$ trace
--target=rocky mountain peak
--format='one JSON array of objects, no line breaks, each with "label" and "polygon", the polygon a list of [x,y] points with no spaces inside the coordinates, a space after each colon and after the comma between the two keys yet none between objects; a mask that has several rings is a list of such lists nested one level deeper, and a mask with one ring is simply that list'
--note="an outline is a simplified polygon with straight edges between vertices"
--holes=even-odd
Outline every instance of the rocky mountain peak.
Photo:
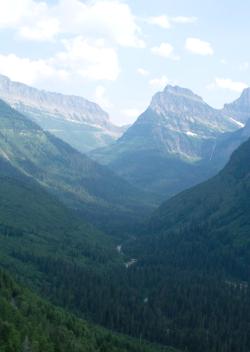
[{"label": "rocky mountain peak", "polygon": [[151,109],[162,115],[166,114],[168,112],[173,112],[177,113],[180,112],[188,114],[192,111],[196,110],[213,109],[207,105],[200,96],[197,95],[190,90],[189,89],[176,86],[167,85],[165,89],[161,92],[156,93],[153,97],[150,106]]},{"label": "rocky mountain peak", "polygon": [[245,88],[247,89],[244,89],[240,97],[233,102],[228,104],[225,104],[224,107],[223,112],[227,115],[235,120],[240,122],[244,124],[250,119],[250,88]]},{"label": "rocky mountain peak", "polygon": [[168,85],[163,91],[155,94],[152,100],[149,108],[158,116],[160,116],[161,120],[168,129],[174,131],[193,137],[207,138],[209,137],[216,136],[217,134],[237,129],[238,127],[233,120],[225,117],[220,110],[215,109],[210,106],[199,96],[188,89],[177,86]]},{"label": "rocky mountain peak", "polygon": [[163,94],[173,95],[176,96],[180,97],[197,101],[202,102],[204,102],[203,101],[202,97],[199,96],[194,93],[193,92],[192,90],[178,86],[167,85],[163,92]]}]

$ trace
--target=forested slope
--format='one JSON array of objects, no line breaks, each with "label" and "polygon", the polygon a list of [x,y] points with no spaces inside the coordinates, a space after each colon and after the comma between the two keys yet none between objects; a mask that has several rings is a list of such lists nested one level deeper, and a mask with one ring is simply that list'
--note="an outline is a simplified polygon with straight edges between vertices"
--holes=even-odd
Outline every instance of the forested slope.
[{"label": "forested slope", "polygon": [[35,295],[28,290],[23,288],[11,279],[9,275],[0,270],[0,351],[5,352],[96,352],[174,352],[173,349],[162,348],[148,344],[143,341],[137,341],[125,336],[112,334],[112,333],[99,327],[90,324],[85,321],[79,319],[61,309],[55,307]]}]

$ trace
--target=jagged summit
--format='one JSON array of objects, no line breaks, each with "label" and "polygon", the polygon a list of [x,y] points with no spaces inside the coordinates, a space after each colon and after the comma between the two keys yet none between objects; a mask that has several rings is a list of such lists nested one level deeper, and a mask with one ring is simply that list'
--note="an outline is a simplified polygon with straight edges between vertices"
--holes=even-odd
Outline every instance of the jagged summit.
[{"label": "jagged summit", "polygon": [[203,102],[203,98],[196,94],[191,90],[190,89],[178,86],[167,85],[164,90],[163,93],[166,94],[170,94],[181,97],[189,99],[194,99],[194,100]]},{"label": "jagged summit", "polygon": [[196,94],[191,90],[187,88],[184,88],[179,86],[175,86],[167,85],[165,89],[161,92],[156,93],[153,97],[151,102],[151,106],[153,106],[156,104],[165,104],[169,102],[170,103],[177,103],[179,104],[184,101],[189,102],[187,101],[199,102],[205,104],[206,104],[200,96]]},{"label": "jagged summit", "polygon": [[228,104],[225,104],[223,110],[224,113],[237,121],[239,121],[244,124],[250,119],[250,88],[245,88],[247,89],[244,89],[240,97],[233,102]]},{"label": "jagged summit", "polygon": [[183,88],[179,86],[175,86],[167,85],[165,89],[161,92],[156,93],[153,97],[151,101],[150,108],[157,110],[158,110],[160,106],[164,106],[164,110],[168,109],[171,110],[175,109],[176,104],[180,107],[185,107],[185,105],[189,105],[193,103],[200,103],[206,105],[206,104],[201,97],[197,95],[190,90],[186,88]]},{"label": "jagged summit", "polygon": [[166,127],[173,131],[177,131],[180,133],[188,134],[191,136],[198,136],[202,138],[210,137],[222,132],[226,132],[237,128],[235,122],[232,120],[224,117],[220,110],[215,109],[207,104],[200,96],[194,93],[190,89],[168,85],[163,91],[155,94],[152,99],[149,109],[153,110],[156,115],[163,117],[165,121]]}]

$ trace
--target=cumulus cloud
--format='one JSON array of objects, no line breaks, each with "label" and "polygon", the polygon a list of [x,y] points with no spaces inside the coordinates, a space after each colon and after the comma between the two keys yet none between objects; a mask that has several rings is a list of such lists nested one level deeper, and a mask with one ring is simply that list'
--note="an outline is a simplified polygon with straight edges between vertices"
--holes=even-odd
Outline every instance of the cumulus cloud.
[{"label": "cumulus cloud", "polygon": [[[144,47],[145,45],[144,41],[140,38],[140,34],[141,30],[136,22],[136,18],[132,13],[130,7],[124,2],[116,0],[106,0],[84,3],[78,0],[60,0],[56,12],[62,15],[60,16],[63,20],[65,30],[72,33],[84,35],[90,34],[99,38],[106,38],[114,42],[119,45],[127,47]],[[69,17],[69,11],[71,12]]]},{"label": "cumulus cloud", "polygon": [[202,40],[198,38],[187,38],[186,40],[185,47],[187,50],[195,54],[206,56],[207,55],[213,55],[214,52],[212,47],[210,43]]},{"label": "cumulus cloud", "polygon": [[249,86],[246,83],[237,81],[233,81],[232,79],[226,78],[215,78],[214,82],[208,86],[209,89],[220,88],[230,90],[230,91],[241,92],[246,88]]},{"label": "cumulus cloud", "polygon": [[65,50],[57,54],[53,60],[54,64],[58,67],[61,67],[70,72],[78,74],[85,78],[96,80],[116,80],[120,71],[117,53],[115,49],[105,46],[103,41],[99,40],[92,42],[89,41],[80,36],[78,36],[72,39],[64,39],[62,42],[65,48]]},{"label": "cumulus cloud", "polygon": [[11,28],[20,25],[22,19],[29,17],[31,15],[31,11],[33,11],[35,3],[34,4],[32,0],[25,0],[21,1],[15,0],[10,0],[6,1],[1,1],[0,22],[0,28]]},{"label": "cumulus cloud", "polygon": [[156,16],[148,18],[147,21],[149,23],[160,27],[164,29],[168,29],[171,28],[173,24],[189,24],[193,23],[197,21],[197,18],[195,17],[181,16],[171,17],[164,15],[159,15],[161,16]]},{"label": "cumulus cloud", "polygon": [[161,89],[165,88],[165,86],[169,83],[169,79],[164,75],[162,77],[156,78],[150,80],[149,83],[152,87],[159,89]]},{"label": "cumulus cloud", "polygon": [[[7,28],[13,31],[18,39],[33,41],[55,41],[57,47],[64,46],[47,59],[33,60],[26,58],[15,57],[21,64],[23,68],[29,60],[32,66],[31,73],[27,73],[27,78],[20,72],[19,81],[32,83],[38,80],[38,75],[42,80],[42,75],[46,79],[48,72],[55,74],[66,71],[68,75],[79,75],[90,80],[116,80],[120,72],[120,68],[118,60],[118,46],[126,47],[141,48],[145,47],[140,28],[128,4],[121,0],[95,0],[91,1],[71,0],[59,0],[52,2],[29,0],[10,0],[1,2],[0,23],[0,28]],[[2,72],[10,71],[3,55]],[[35,67],[41,67],[39,75]],[[12,55],[10,66],[14,60]]]},{"label": "cumulus cloud", "polygon": [[148,23],[153,24],[165,29],[169,29],[171,26],[171,24],[169,19],[166,15],[162,15],[160,16],[151,17],[148,19]]},{"label": "cumulus cloud", "polygon": [[37,2],[33,0],[10,0],[1,2],[0,23],[0,28],[8,28],[13,29],[17,33],[20,38],[39,41],[44,40],[52,40],[60,31],[60,21],[55,17],[51,14],[50,9],[46,2],[42,1]]},{"label": "cumulus cloud", "polygon": [[174,53],[174,49],[172,45],[168,43],[164,42],[166,43],[161,43],[159,47],[155,47],[151,48],[151,52],[156,55],[166,58],[173,59],[171,60],[176,60],[176,61],[180,59],[181,58]]},{"label": "cumulus cloud", "polygon": [[53,40],[56,35],[60,32],[60,24],[58,20],[54,18],[45,18],[47,19],[42,19],[38,21],[33,25],[35,26],[24,25],[20,27],[19,32],[20,37],[31,40],[40,41],[48,41]]},{"label": "cumulus cloud", "polygon": [[39,81],[47,79],[55,79],[64,80],[68,78],[68,73],[63,69],[57,69],[51,64],[49,60],[32,60],[28,58],[23,58],[19,57],[14,54],[8,55],[0,55],[0,72],[13,80],[23,82],[23,83],[32,85]]},{"label": "cumulus cloud", "polygon": [[117,53],[115,49],[111,48],[105,46],[103,40],[98,40],[94,42],[87,40],[80,36],[70,39],[66,39],[62,40],[65,50],[57,54],[53,60],[56,65],[82,77],[94,80],[108,80],[112,81],[116,80],[119,74],[120,70]]},{"label": "cumulus cloud", "polygon": [[106,80],[115,81],[120,73],[120,69],[116,49],[105,47],[102,40],[91,42],[80,37],[75,37],[75,38],[64,40],[62,42],[64,49],[48,59],[43,59],[33,60],[29,58],[16,56],[15,54],[5,55],[0,55],[0,72],[8,76],[12,79],[31,85],[39,82],[51,79],[64,80],[76,76],[80,76],[87,79],[99,81]]},{"label": "cumulus cloud", "polygon": [[81,35],[87,38],[102,38],[121,46],[130,47],[144,47],[145,43],[141,37],[141,31],[137,23],[136,19],[128,5],[122,1],[118,0],[104,0],[83,2],[79,0],[59,0],[54,4],[49,5],[46,1],[24,0],[9,0],[1,2],[0,23],[0,28],[13,28],[21,38],[32,40],[53,40],[58,34],[67,35]]}]

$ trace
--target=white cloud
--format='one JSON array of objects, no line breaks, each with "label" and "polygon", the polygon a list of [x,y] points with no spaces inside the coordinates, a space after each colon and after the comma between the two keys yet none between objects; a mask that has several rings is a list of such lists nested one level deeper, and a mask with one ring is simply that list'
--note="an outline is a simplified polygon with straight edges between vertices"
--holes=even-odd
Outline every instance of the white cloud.
[{"label": "white cloud", "polygon": [[170,20],[173,22],[179,24],[191,24],[196,22],[197,21],[197,17],[180,16],[176,16],[178,17],[174,17]]},{"label": "white cloud", "polygon": [[8,55],[0,55],[0,73],[5,75],[9,77],[13,80],[22,82],[31,85],[36,83],[41,80],[50,79],[64,80],[68,78],[68,74],[65,70],[61,69],[57,69],[53,67],[49,61],[43,60],[32,60],[28,58],[21,58],[13,54]]},{"label": "white cloud", "polygon": [[63,40],[63,43],[65,50],[57,54],[53,60],[54,64],[67,70],[75,74],[78,74],[85,78],[93,80],[108,80],[115,81],[120,73],[120,69],[116,50],[112,48],[104,46],[104,42],[101,40],[91,42],[80,36],[71,39]]},{"label": "white cloud", "polygon": [[[84,2],[80,0],[58,0],[54,3],[49,3],[45,1],[25,0],[10,0],[6,1],[0,0],[1,4],[0,21],[0,28],[8,28],[12,30],[17,34],[17,38],[36,41],[51,41],[57,40],[56,44],[63,43],[64,49],[45,60],[30,60],[33,64],[33,68],[32,72],[27,74],[27,80],[20,71],[21,81],[35,81],[29,76],[38,75],[34,73],[38,63],[43,66],[38,77],[46,77],[48,72],[67,71],[69,75],[78,75],[93,80],[116,80],[119,74],[120,70],[117,51],[117,46],[142,48],[145,44],[141,36],[141,32],[136,19],[128,5],[121,0],[112,0],[88,1]],[[29,60],[16,57],[15,60],[21,60],[22,65]]]},{"label": "white cloud", "polygon": [[53,39],[60,31],[60,25],[58,20],[54,18],[48,18],[46,19],[42,19],[36,22],[36,23],[33,27],[31,26],[25,25],[21,27],[19,31],[19,35],[23,38],[31,40],[42,41],[49,41]]},{"label": "white cloud", "polygon": [[211,88],[216,87],[233,91],[237,92],[241,92],[246,88],[249,86],[246,83],[242,82],[234,81],[231,79],[219,78],[215,78],[215,82],[211,85],[210,86]]},{"label": "white cloud", "polygon": [[214,52],[212,47],[210,43],[202,40],[198,38],[187,38],[186,41],[185,46],[187,50],[195,54],[203,55],[204,56],[209,55],[213,55]]},{"label": "white cloud", "polygon": [[164,87],[169,83],[169,79],[164,75],[162,77],[158,78],[151,79],[149,82],[149,84],[155,88],[160,89],[166,88]]},{"label": "white cloud", "polygon": [[148,76],[150,74],[149,71],[143,68],[138,68],[137,71],[138,74],[144,76]]},{"label": "white cloud", "polygon": [[102,107],[106,109],[114,107],[113,106],[112,104],[109,100],[106,95],[106,88],[104,86],[100,85],[98,87],[97,85],[94,96],[94,100]]},{"label": "white cloud", "polygon": [[180,57],[176,55],[175,55],[173,46],[171,44],[167,43],[161,43],[159,47],[155,47],[151,48],[151,52],[156,55],[166,58],[173,59],[171,60],[176,60],[176,61],[180,59]]},{"label": "white cloud", "polygon": [[172,27],[172,24],[189,24],[193,23],[197,21],[197,17],[179,16],[173,17],[169,17],[165,15],[161,15],[159,16],[151,17],[147,19],[147,22],[154,25],[158,26],[164,29],[168,29]]},{"label": "white cloud", "polygon": [[[28,84],[33,84],[52,79],[53,78],[59,80],[69,78],[73,79],[74,77],[79,76],[91,80],[108,80],[115,81],[120,73],[120,69],[116,49],[105,47],[102,40],[90,42],[80,37],[75,37],[75,38],[62,41],[64,48],[64,50],[47,59],[32,60],[28,58],[19,57],[14,54],[6,55],[0,55],[0,73],[7,75],[12,79],[18,81]],[[101,91],[99,88],[99,99],[104,98],[104,96],[101,97]]]},{"label": "white cloud", "polygon": [[22,38],[30,40],[52,40],[59,34],[70,34],[76,36],[80,35],[90,39],[95,39],[102,38],[113,43],[127,47],[145,47],[145,43],[141,37],[141,30],[137,23],[136,18],[127,4],[120,0],[105,0],[84,2],[80,0],[59,0],[54,4],[49,4],[45,1],[25,0],[9,0],[7,1],[1,0],[0,24],[0,28],[13,28],[18,34]]},{"label": "white cloud", "polygon": [[1,1],[0,24],[0,28],[10,28],[16,31],[18,35],[21,38],[32,40],[50,40],[54,38],[59,32],[60,22],[56,17],[51,16],[49,7],[46,2],[42,1],[37,2],[32,0],[10,0],[6,1]]},{"label": "white cloud", "polygon": [[3,0],[1,1],[0,22],[0,28],[9,28],[17,26],[23,18],[27,17],[30,13],[29,9],[33,8],[33,1],[31,0],[25,0],[21,1],[15,0],[9,0],[7,1]]},{"label": "white cloud", "polygon": [[150,17],[148,20],[148,23],[153,24],[165,29],[169,29],[171,26],[169,18],[165,15],[161,15],[161,16]]},{"label": "white cloud", "polygon": [[145,45],[144,41],[140,38],[141,31],[129,6],[122,1],[116,0],[106,0],[86,2],[85,3],[79,0],[59,0],[59,4],[54,10],[58,15],[62,22],[63,26],[65,32],[97,38],[104,38],[122,46],[129,47],[144,47]]}]

